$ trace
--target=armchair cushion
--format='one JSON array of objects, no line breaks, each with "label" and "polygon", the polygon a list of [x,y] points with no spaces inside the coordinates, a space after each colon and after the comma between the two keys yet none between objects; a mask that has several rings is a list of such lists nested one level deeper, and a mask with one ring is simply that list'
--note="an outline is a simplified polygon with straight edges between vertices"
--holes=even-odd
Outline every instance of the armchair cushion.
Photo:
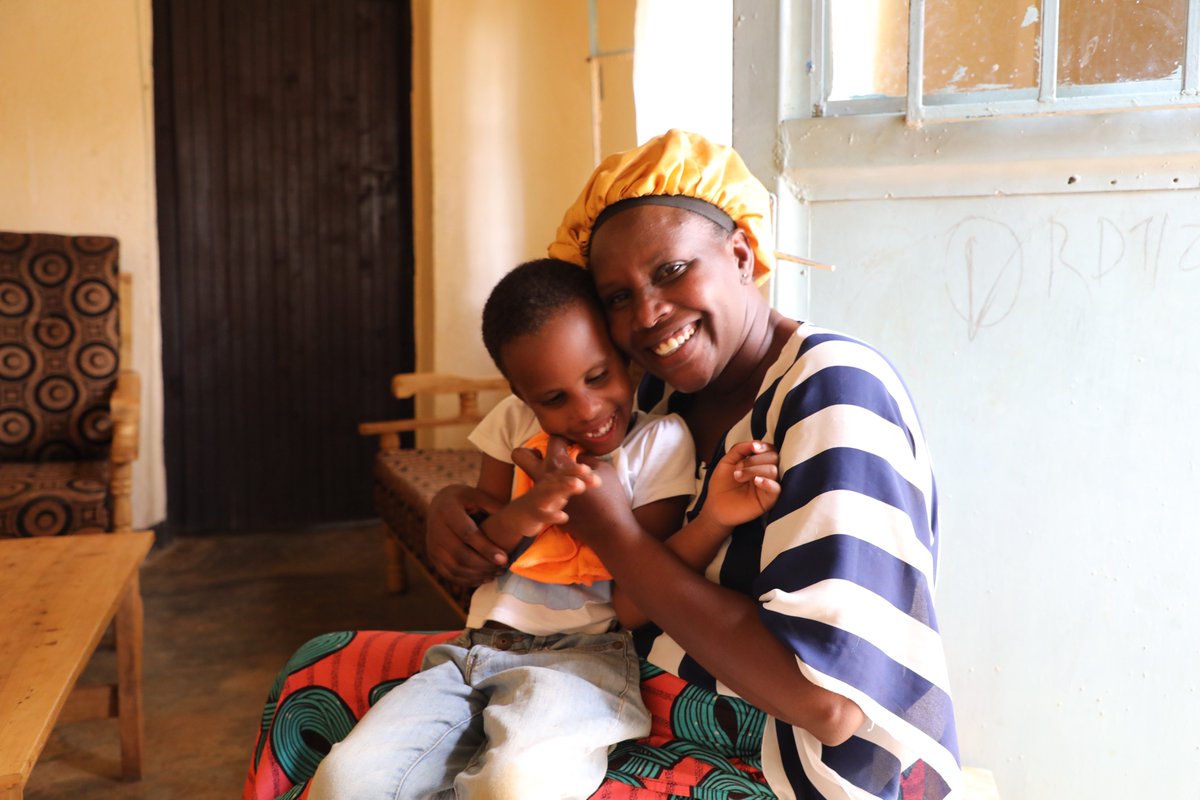
[{"label": "armchair cushion", "polygon": [[43,536],[87,532],[102,532],[109,529],[111,516],[108,501],[110,465],[106,460],[68,462],[18,462],[0,463],[0,530],[19,536]]},{"label": "armchair cushion", "polygon": [[119,367],[117,240],[110,237],[43,234],[0,233],[0,460],[43,461],[95,460],[108,457],[113,428],[108,403]]},{"label": "armchair cushion", "polygon": [[114,237],[0,232],[0,462],[3,466],[3,490],[0,494],[0,537],[65,534],[82,531],[130,530],[132,523],[132,462],[137,457],[141,386],[136,373],[128,369],[130,346],[130,276],[118,272],[119,243]]}]

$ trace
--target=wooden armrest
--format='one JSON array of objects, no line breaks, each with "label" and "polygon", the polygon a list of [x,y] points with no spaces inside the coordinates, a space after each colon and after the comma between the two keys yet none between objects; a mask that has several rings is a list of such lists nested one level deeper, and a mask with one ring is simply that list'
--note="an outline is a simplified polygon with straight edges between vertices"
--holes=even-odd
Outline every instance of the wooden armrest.
[{"label": "wooden armrest", "polygon": [[475,378],[435,373],[403,373],[393,376],[391,385],[394,396],[402,400],[421,393],[439,394],[458,393],[477,393],[481,391],[508,391],[509,387],[507,380],[501,377]]},{"label": "wooden armrest", "polygon": [[368,436],[380,436],[380,450],[389,450],[400,449],[400,433],[426,428],[442,427],[451,425],[476,423],[481,418],[477,415],[464,417],[442,418],[422,420],[394,420],[360,423],[358,430],[361,435]]},{"label": "wooden armrest", "polygon": [[120,370],[110,402],[110,411],[113,422],[111,461],[116,464],[131,462],[137,458],[139,445],[140,393],[141,387],[139,374],[132,370]]},{"label": "wooden armrest", "polygon": [[418,394],[442,394],[457,393],[459,397],[459,412],[456,416],[419,419],[394,420],[362,423],[358,426],[359,434],[380,437],[380,450],[399,449],[399,433],[428,428],[478,423],[482,418],[478,403],[478,393],[482,391],[508,391],[508,382],[502,377],[477,378],[435,373],[403,373],[393,376],[391,386],[393,395],[400,399],[410,398]]}]

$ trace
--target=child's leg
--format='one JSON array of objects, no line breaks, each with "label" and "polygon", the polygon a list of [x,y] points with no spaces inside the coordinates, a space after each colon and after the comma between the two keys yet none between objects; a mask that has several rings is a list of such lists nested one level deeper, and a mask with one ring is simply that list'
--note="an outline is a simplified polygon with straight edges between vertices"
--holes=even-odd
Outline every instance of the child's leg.
[{"label": "child's leg", "polygon": [[458,799],[531,800],[589,797],[604,779],[610,746],[649,733],[649,716],[641,700],[639,664],[628,633],[550,637],[554,643],[540,650],[538,640],[529,648],[530,637],[514,633],[512,650],[492,654],[490,665],[475,664],[476,686],[488,694],[488,704],[483,713],[487,747],[454,783]]},{"label": "child's leg", "polygon": [[464,769],[484,741],[480,716],[486,697],[465,683],[462,669],[468,650],[458,645],[457,641],[431,648],[425,659],[423,670],[389,692],[371,708],[343,741],[334,745],[311,780],[308,800],[358,800],[423,798],[451,786],[456,775]]}]

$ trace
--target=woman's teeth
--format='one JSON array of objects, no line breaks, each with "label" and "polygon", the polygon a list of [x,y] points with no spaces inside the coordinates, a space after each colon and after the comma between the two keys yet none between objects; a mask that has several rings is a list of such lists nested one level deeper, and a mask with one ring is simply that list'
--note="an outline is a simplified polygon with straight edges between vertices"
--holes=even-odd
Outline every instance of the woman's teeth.
[{"label": "woman's teeth", "polygon": [[614,425],[616,420],[616,416],[612,415],[603,427],[595,430],[584,433],[585,438],[594,439],[602,438],[612,431]]},{"label": "woman's teeth", "polygon": [[657,356],[664,357],[671,354],[677,350],[693,336],[696,331],[696,326],[693,324],[689,324],[677,334],[661,342],[654,348],[654,352]]}]

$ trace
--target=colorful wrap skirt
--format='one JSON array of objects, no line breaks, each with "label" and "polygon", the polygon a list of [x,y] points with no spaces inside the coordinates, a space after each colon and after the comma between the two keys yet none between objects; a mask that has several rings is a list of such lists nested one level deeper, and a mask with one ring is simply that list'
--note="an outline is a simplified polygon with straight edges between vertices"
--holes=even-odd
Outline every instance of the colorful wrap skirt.
[{"label": "colorful wrap skirt", "polygon": [[[243,800],[300,800],[306,797],[308,781],[333,744],[344,738],[362,715],[391,689],[419,670],[426,649],[455,637],[458,633],[337,632],[317,637],[301,647],[281,671],[269,693],[243,793]],[[649,737],[620,744],[610,756],[608,773],[591,800],[642,800],[775,798],[761,773],[760,754],[765,715],[744,701],[711,693],[642,661],[642,693],[653,720]],[[912,769],[906,774],[902,789],[905,800],[923,797],[923,770]]]}]

